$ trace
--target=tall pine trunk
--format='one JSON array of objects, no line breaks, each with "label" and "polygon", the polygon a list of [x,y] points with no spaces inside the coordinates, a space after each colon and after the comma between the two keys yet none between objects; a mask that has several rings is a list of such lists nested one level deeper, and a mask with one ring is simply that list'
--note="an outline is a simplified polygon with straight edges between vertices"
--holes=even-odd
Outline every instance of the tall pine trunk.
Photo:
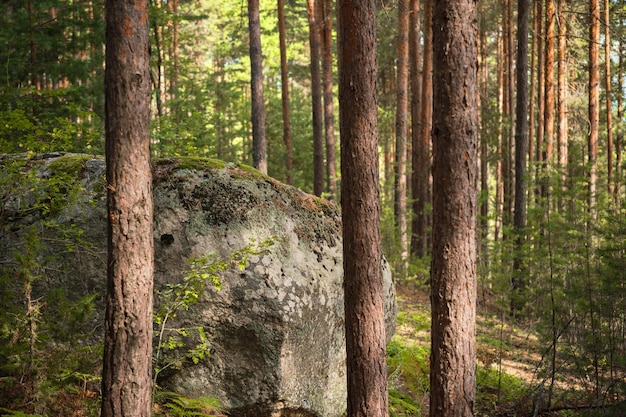
[{"label": "tall pine trunk", "polygon": [[322,64],[323,81],[325,138],[326,150],[326,173],[328,198],[332,200],[336,198],[337,188],[336,155],[333,92],[333,79],[332,68],[333,54],[332,50],[333,42],[332,37],[333,19],[332,0],[320,0],[323,9],[322,18],[323,31],[322,36],[323,51]]},{"label": "tall pine trunk", "polygon": [[420,5],[419,0],[410,0],[409,41],[410,96],[411,126],[411,181],[412,211],[414,215],[412,217],[411,237],[410,246],[411,254],[415,256],[424,256],[417,251],[420,243],[420,235],[425,235],[426,232],[419,230],[420,225],[417,214],[421,208],[418,202],[419,194],[421,162],[418,154],[421,126],[420,112],[422,93],[421,75],[419,62],[421,54],[420,17]]},{"label": "tall pine trunk", "polygon": [[108,218],[108,245],[107,284],[101,415],[105,417],[151,417],[152,357],[153,252],[153,208],[149,142],[150,100],[148,1],[108,1],[106,3],[106,47],[105,94],[107,208]]},{"label": "tall pine trunk", "polygon": [[324,0],[307,0],[309,29],[309,37],[311,61],[310,65],[311,81],[312,115],[314,162],[313,160],[314,176],[313,193],[317,196],[321,196],[324,189],[324,151],[322,95],[320,68],[320,29],[318,21],[318,7],[317,3]]},{"label": "tall pine trunk", "polygon": [[431,280],[432,326],[430,376],[430,417],[472,416],[474,412],[476,381],[475,369],[476,261],[475,243],[477,151],[479,129],[477,78],[477,53],[476,2],[471,0],[438,0],[435,4],[433,18],[433,65],[433,248],[431,268]]},{"label": "tall pine trunk", "polygon": [[407,147],[407,125],[408,103],[408,72],[409,44],[408,40],[409,20],[409,0],[398,0],[397,71],[396,96],[397,100],[395,126],[396,145],[394,175],[394,208],[396,223],[398,229],[401,255],[398,271],[401,277],[405,276],[408,266],[407,210],[406,196],[407,192],[406,171]]},{"label": "tall pine trunk", "polygon": [[265,129],[265,113],[263,93],[263,71],[260,26],[259,0],[248,0],[249,34],[250,43],[249,47],[250,51],[251,67],[251,79],[252,109],[251,113],[253,141],[252,151],[253,157],[253,166],[263,173],[267,174],[267,163]]},{"label": "tall pine trunk", "polygon": [[290,106],[289,85],[289,78],[287,64],[286,37],[285,17],[284,4],[284,0],[278,0],[278,18],[279,38],[280,60],[281,82],[281,94],[283,130],[283,141],[285,148],[285,158],[286,180],[287,184],[293,185],[293,157],[291,131]]},{"label": "tall pine trunk", "polygon": [[357,2],[350,0],[338,0],[339,89],[341,152],[341,204],[343,229],[347,386],[347,417],[386,417],[389,412],[387,388],[386,341],[383,305],[383,285],[381,264],[378,156],[376,33],[376,2],[372,0]]},{"label": "tall pine trunk", "polygon": [[589,174],[588,187],[588,203],[589,209],[593,216],[595,209],[597,186],[597,163],[599,132],[599,55],[600,33],[600,13],[599,0],[590,0],[589,19],[590,19],[589,54],[589,81],[588,92],[589,96],[588,107],[589,128],[588,141],[588,170]]}]

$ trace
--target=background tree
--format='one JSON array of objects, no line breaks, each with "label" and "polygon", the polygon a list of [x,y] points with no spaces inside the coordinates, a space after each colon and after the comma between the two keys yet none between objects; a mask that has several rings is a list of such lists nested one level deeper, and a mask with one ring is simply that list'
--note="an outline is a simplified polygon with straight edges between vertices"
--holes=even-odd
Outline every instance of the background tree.
[{"label": "background tree", "polygon": [[285,151],[286,155],[285,162],[285,167],[287,172],[286,179],[287,184],[293,184],[293,158],[292,149],[291,126],[289,90],[289,77],[287,65],[286,31],[285,22],[284,0],[278,0],[278,19],[280,58],[281,86],[283,134],[283,139],[285,146]]},{"label": "background tree", "polygon": [[513,275],[512,282],[513,292],[512,313],[517,313],[521,306],[517,305],[516,301],[524,299],[517,293],[523,290],[525,277],[523,253],[525,237],[527,192],[526,188],[527,174],[526,163],[528,148],[528,39],[528,25],[530,13],[528,0],[518,0],[517,65],[517,91],[515,137],[515,195],[514,216],[515,246],[513,262]]},{"label": "background tree", "polygon": [[433,41],[433,242],[431,273],[431,295],[432,313],[430,383],[430,416],[470,416],[474,414],[475,388],[476,253],[475,249],[477,156],[478,135],[477,68],[478,59],[476,2],[469,0],[448,0],[435,2],[433,14]]},{"label": "background tree", "polygon": [[381,264],[378,160],[376,30],[376,3],[372,0],[358,3],[348,0],[338,0],[338,13],[339,89],[342,182],[341,189],[341,205],[343,228],[344,271],[348,398],[347,417],[379,417],[388,415],[388,404],[386,362],[386,341],[383,305],[383,285]]},{"label": "background tree", "polygon": [[408,113],[408,87],[409,53],[409,0],[398,0],[397,66],[397,78],[395,132],[396,140],[394,174],[394,210],[400,243],[400,260],[398,272],[402,278],[405,274],[408,267],[408,254],[407,205],[406,199],[407,195],[407,178],[406,174],[407,158],[407,141],[408,127],[407,123]]},{"label": "background tree", "polygon": [[324,0],[307,0],[309,25],[310,63],[311,85],[312,114],[313,136],[313,169],[314,173],[313,192],[316,196],[321,196],[324,189],[324,147],[323,124],[322,90],[320,68],[320,30],[321,26],[318,17],[319,3]]},{"label": "background tree", "polygon": [[258,169],[263,173],[267,173],[267,163],[265,129],[265,110],[263,92],[263,73],[261,35],[259,9],[259,0],[248,0],[249,38],[249,44],[251,66],[252,116],[252,150],[254,167]]},{"label": "background tree", "polygon": [[[421,128],[420,111],[421,107],[422,81],[420,68],[421,48],[420,19],[421,16],[419,0],[411,0],[409,8],[409,60],[410,82],[410,99],[411,127],[410,131],[411,139],[411,203],[412,213],[417,213],[421,210],[418,201],[418,189],[423,182],[420,182],[420,175],[427,176],[423,171],[417,172],[420,167],[420,156],[418,153]],[[420,242],[419,236],[425,234],[425,232],[418,232],[420,224],[416,215],[411,216],[411,231],[410,248],[411,254],[417,256]]]},{"label": "background tree", "polygon": [[152,360],[153,241],[152,184],[149,143],[150,99],[148,1],[106,1],[106,65],[105,82],[108,237],[107,290],[105,324],[104,359],[102,375],[102,417],[151,416]]},{"label": "background tree", "polygon": [[417,153],[416,161],[419,165],[413,166],[414,174],[418,176],[414,183],[417,187],[416,194],[415,213],[417,230],[412,232],[416,237],[411,251],[420,258],[427,254],[428,240],[428,232],[430,197],[430,153],[433,98],[432,85],[432,20],[433,0],[424,0],[424,41],[421,90],[422,94],[421,101],[420,129],[418,147],[412,151]]},{"label": "background tree", "polygon": [[320,4],[323,8],[322,19],[322,43],[323,47],[322,62],[324,109],[325,142],[326,148],[326,173],[328,198],[332,200],[336,198],[337,190],[336,151],[334,113],[333,74],[333,0],[320,0]]},{"label": "background tree", "polygon": [[599,134],[599,50],[600,38],[600,11],[599,0],[590,0],[589,7],[589,74],[588,97],[588,113],[589,123],[588,146],[589,179],[588,182],[588,201],[589,209],[593,212],[595,208],[598,174],[597,162]]}]

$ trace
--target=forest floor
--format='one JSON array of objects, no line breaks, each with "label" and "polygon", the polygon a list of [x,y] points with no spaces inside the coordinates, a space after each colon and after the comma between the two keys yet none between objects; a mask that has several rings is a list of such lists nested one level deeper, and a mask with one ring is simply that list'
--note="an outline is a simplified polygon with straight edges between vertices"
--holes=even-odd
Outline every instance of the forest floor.
[{"label": "forest floor", "polygon": [[[537,323],[514,324],[504,312],[508,310],[487,289],[481,289],[478,298],[476,331],[477,383],[476,416],[526,416],[626,416],[626,403],[618,398],[610,406],[605,399],[602,403],[592,401],[593,393],[589,379],[578,375],[564,356],[555,373],[550,372],[551,355],[550,342],[542,341],[537,331]],[[388,362],[390,387],[391,416],[428,416],[428,404],[430,333],[430,304],[428,289],[399,287],[397,291],[398,315],[396,333],[388,347]],[[551,397],[549,407],[547,397]]]}]

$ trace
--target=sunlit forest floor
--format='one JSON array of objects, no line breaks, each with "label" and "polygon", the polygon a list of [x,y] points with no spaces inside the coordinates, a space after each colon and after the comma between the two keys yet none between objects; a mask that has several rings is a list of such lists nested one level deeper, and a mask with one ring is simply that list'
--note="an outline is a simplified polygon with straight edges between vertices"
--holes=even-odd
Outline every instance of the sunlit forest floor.
[{"label": "sunlit forest floor", "polygon": [[[616,394],[610,399],[597,400],[589,376],[582,376],[567,354],[558,351],[556,372],[551,373],[552,353],[549,342],[541,342],[535,323],[523,322],[512,325],[504,306],[487,289],[480,289],[478,297],[477,325],[477,383],[476,416],[524,416],[626,416],[626,402]],[[427,416],[429,399],[430,304],[428,289],[401,286],[397,289],[398,317],[396,333],[388,347],[388,360],[391,416]],[[622,384],[625,378],[621,375]]]}]

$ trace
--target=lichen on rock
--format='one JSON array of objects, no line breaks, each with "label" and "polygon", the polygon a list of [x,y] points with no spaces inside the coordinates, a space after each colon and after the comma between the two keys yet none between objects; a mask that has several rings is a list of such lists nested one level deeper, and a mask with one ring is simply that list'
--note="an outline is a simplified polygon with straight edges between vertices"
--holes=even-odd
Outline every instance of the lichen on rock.
[{"label": "lichen on rock", "polygon": [[[184,361],[181,367],[160,373],[159,384],[190,396],[216,396],[233,416],[296,416],[337,417],[344,414],[346,403],[345,351],[341,216],[333,204],[281,183],[250,168],[213,160],[193,159],[159,159],[153,166],[155,277],[155,291],[160,291],[172,283],[181,282],[189,269],[189,259],[212,253],[225,259],[254,242],[272,241],[271,250],[252,254],[243,269],[231,268],[220,272],[221,290],[208,285],[200,301],[178,315],[173,326],[202,328],[210,347],[211,354],[199,361]],[[73,172],[77,194],[73,202],[46,216],[61,224],[72,224],[84,231],[80,239],[92,244],[89,256],[64,256],[62,248],[47,247],[45,256],[56,256],[54,272],[48,277],[49,285],[63,286],[69,293],[98,293],[102,303],[106,279],[106,226],[103,160],[84,156],[57,155],[26,164],[44,178]],[[394,288],[386,262],[384,269],[388,339],[392,334],[395,323]],[[8,199],[2,201],[2,216],[10,213],[16,202]],[[4,235],[0,240],[0,254],[4,254],[10,240]],[[29,222],[42,221],[44,214],[29,217]],[[27,193],[20,198],[29,205]],[[4,218],[3,223],[17,220]]]}]

